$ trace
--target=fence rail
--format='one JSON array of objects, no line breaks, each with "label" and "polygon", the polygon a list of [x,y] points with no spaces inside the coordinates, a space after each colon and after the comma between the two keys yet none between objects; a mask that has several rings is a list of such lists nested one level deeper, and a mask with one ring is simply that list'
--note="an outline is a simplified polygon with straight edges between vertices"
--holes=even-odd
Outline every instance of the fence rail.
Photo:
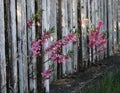
[{"label": "fence rail", "polygon": [[[52,35],[53,39],[57,40],[65,36],[69,33],[71,29],[73,30],[77,30],[80,35],[79,42],[75,44],[71,43],[67,46],[62,48],[62,51],[65,55],[69,50],[73,50],[73,56],[66,64],[62,64],[52,63],[56,66],[54,68],[55,70],[51,78],[45,81],[45,86],[46,92],[49,92],[49,85],[51,82],[78,71],[83,70],[98,62],[103,59],[113,55],[118,51],[118,47],[120,43],[120,34],[119,11],[120,13],[119,6],[119,0],[30,0],[0,0],[0,93],[42,93],[42,81],[41,70],[49,68],[48,63],[50,62],[46,62],[43,66],[41,63],[49,58],[42,53],[42,57],[37,58],[33,57],[32,52],[30,51],[32,40],[35,40],[39,34],[39,38],[45,30],[48,31],[51,27],[55,27],[55,31]],[[100,32],[106,32],[107,40],[107,44],[104,52],[96,56],[92,54],[98,49],[96,48],[89,49],[88,44],[88,33],[89,27],[94,27],[98,21],[98,20],[102,20],[104,25]],[[31,19],[32,16],[37,13],[38,9],[43,9],[42,15],[33,23],[31,29],[27,28],[26,22]],[[81,22],[82,19],[88,19],[88,25],[82,25]],[[43,46],[43,49],[48,46],[51,42],[50,40],[48,43]]]}]

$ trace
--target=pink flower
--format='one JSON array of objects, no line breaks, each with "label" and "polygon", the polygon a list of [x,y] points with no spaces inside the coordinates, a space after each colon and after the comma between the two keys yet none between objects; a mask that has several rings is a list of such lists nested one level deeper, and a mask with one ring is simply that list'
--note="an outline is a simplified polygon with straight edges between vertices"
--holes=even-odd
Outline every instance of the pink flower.
[{"label": "pink flower", "polygon": [[34,56],[37,57],[40,55],[41,45],[40,47],[41,40],[37,40],[39,41],[32,41],[32,45],[31,43],[32,47],[31,45],[31,51],[32,51]]},{"label": "pink flower", "polygon": [[93,42],[89,42],[88,47],[91,48],[95,47],[95,42],[91,41]]},{"label": "pink flower", "polygon": [[52,73],[52,70],[50,69],[46,70],[44,70],[41,74],[43,78],[47,78],[46,79],[50,77]]},{"label": "pink flower", "polygon": [[45,43],[51,36],[50,32],[46,32],[46,30],[43,35],[42,34],[41,39],[42,43]]},{"label": "pink flower", "polygon": [[47,49],[46,47],[46,53],[53,51],[58,52],[60,52],[62,47],[62,46],[66,46],[67,45],[71,42],[76,42],[77,40],[77,36],[75,34],[69,33],[68,34],[68,35],[61,39],[61,40],[53,42],[53,44],[49,45]]},{"label": "pink flower", "polygon": [[28,28],[30,28],[31,29],[33,22],[32,20],[27,20],[27,24]]},{"label": "pink flower", "polygon": [[103,26],[103,22],[100,20],[99,20],[96,26],[96,27],[98,30]]},{"label": "pink flower", "polygon": [[51,60],[58,63],[63,63],[68,62],[66,61],[70,58],[68,56],[63,54],[51,53],[50,56]]},{"label": "pink flower", "polygon": [[89,42],[88,47],[90,48],[97,47],[98,51],[97,50],[94,54],[95,56],[104,51],[104,45],[106,45],[107,41],[104,37],[104,35],[103,34],[99,32],[99,30],[102,26],[103,25],[102,21],[99,21],[97,24],[96,28],[94,29],[92,33],[88,36]]},{"label": "pink flower", "polygon": [[104,38],[101,43],[101,45],[105,45],[107,42],[106,38],[105,40]]},{"label": "pink flower", "polygon": [[69,40],[71,40],[73,42],[77,42],[78,39],[76,35],[71,33],[68,33],[67,38],[68,36]]},{"label": "pink flower", "polygon": [[66,38],[62,38],[61,41],[62,46],[66,46],[69,42],[70,41],[69,38],[65,37]]}]

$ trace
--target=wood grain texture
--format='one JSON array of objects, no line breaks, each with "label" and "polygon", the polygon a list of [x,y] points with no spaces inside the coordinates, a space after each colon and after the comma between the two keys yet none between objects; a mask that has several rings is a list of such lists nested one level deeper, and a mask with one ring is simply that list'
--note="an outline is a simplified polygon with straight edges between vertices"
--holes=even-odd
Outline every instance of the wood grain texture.
[{"label": "wood grain texture", "polygon": [[16,36],[17,38],[16,25],[16,2],[17,1],[13,0],[10,2],[10,15],[11,19],[10,17],[11,21],[11,25],[10,23],[11,27],[11,38],[12,36],[11,40],[12,38],[11,42],[12,40],[11,44],[12,42],[11,51],[12,49],[11,53],[12,52],[11,54],[12,56],[10,64],[11,63],[10,65],[12,66],[10,70],[11,70],[11,72],[10,76],[12,77],[11,80],[11,85],[14,91],[14,93],[17,93],[18,91],[18,75],[17,71],[18,73],[17,68],[17,40]]},{"label": "wood grain texture", "polygon": [[[72,0],[67,0],[67,6],[68,10],[67,8],[68,18],[68,33],[73,29],[73,25],[72,24],[73,20],[71,19],[73,19],[72,10]],[[70,60],[67,62],[67,67],[68,65],[67,69],[68,67],[68,74],[69,74],[73,73],[74,69],[73,67],[74,67],[73,63],[74,65],[73,59],[73,55]],[[68,48],[68,51],[73,51],[72,46],[73,48],[73,44],[71,43],[70,43],[67,48]]]},{"label": "wood grain texture", "polygon": [[4,0],[0,0],[0,30],[1,28],[0,33],[0,92],[2,93],[6,93],[7,92],[6,89],[6,64],[5,51],[5,32],[4,19]]},{"label": "wood grain texture", "polygon": [[108,23],[109,27],[108,25],[109,29],[108,27],[109,33],[108,31],[109,35],[109,39],[108,37],[109,41],[109,55],[110,57],[113,53],[113,51],[112,46],[113,46],[111,42],[112,42],[112,36],[113,38],[112,32],[113,28],[112,30],[112,0],[108,0],[108,20],[109,18]]},{"label": "wood grain texture", "polygon": [[17,25],[18,31],[18,56],[19,70],[19,87],[20,87],[19,89],[20,93],[27,93],[28,91],[28,80],[27,69],[28,71],[27,62],[27,38],[26,34],[27,36],[26,31],[26,8],[25,4],[26,6],[25,0],[17,0],[17,21],[18,27]]},{"label": "wood grain texture", "polygon": [[[7,0],[5,3],[4,0],[0,0],[0,38],[0,93],[12,93],[12,91],[15,93],[36,93],[41,92],[42,81],[41,70],[45,70],[49,69],[49,65],[54,64],[54,71],[50,79],[46,79],[44,87],[45,87],[45,92],[48,93],[50,92],[50,83],[60,78],[68,75],[78,71],[78,67],[84,70],[93,64],[97,64],[97,62],[112,55],[117,52],[120,44],[120,5],[120,0],[38,0],[34,1],[26,0]],[[73,43],[68,44],[68,46],[63,46],[61,52],[66,55],[68,51],[71,50],[73,51],[73,57],[67,62],[63,64],[58,64],[54,62],[48,61],[43,66],[42,62],[47,61],[49,57],[43,52],[48,46],[50,44],[54,41],[58,40],[65,36],[69,33],[71,29],[74,30],[79,30],[80,35],[79,42],[75,44]],[[100,54],[96,57],[93,53],[98,50],[97,47],[90,49],[88,47],[88,27],[94,28],[100,18],[103,22],[103,27],[100,32],[106,32],[107,37],[108,41],[105,47],[106,48],[105,52]],[[35,58],[30,50],[32,40],[35,40],[37,35],[41,36],[45,31],[49,31],[51,27],[55,27],[55,31],[52,35],[52,38],[45,43],[42,47],[42,56],[38,58]],[[30,30],[26,26],[26,20],[30,20],[32,16],[36,11],[42,9],[44,10],[40,19],[34,21]],[[81,19],[86,19],[87,17],[88,21],[88,25],[83,26],[81,23]],[[40,26],[36,26],[35,22],[39,22]],[[6,89],[6,85],[11,89],[13,90]],[[6,78],[6,68],[8,72]],[[78,53],[79,50],[79,55]]]},{"label": "wood grain texture", "polygon": [[[45,1],[42,1],[42,9],[44,10],[42,14],[42,33],[43,35],[44,31],[49,31],[50,27],[50,5],[51,1],[47,0],[43,0]],[[48,93],[49,93],[50,90],[49,85],[49,79],[46,79],[45,82],[45,92]],[[43,70],[45,70],[49,69],[49,64],[50,62],[49,61],[45,63],[44,66]],[[47,47],[50,42],[51,41],[47,41],[43,46],[43,50],[45,50],[46,47],[47,49]],[[43,58],[42,56],[43,62],[47,60],[48,60],[48,56],[44,54],[43,53]]]},{"label": "wood grain texture", "polygon": [[[72,29],[74,30],[78,30],[78,26],[77,21],[78,20],[77,15],[77,0],[72,0]],[[73,61],[74,65],[73,63],[73,68],[74,72],[77,72],[78,70],[77,66],[78,62],[78,52],[77,54],[78,48],[78,43],[74,44],[73,43],[73,48],[74,54]]]},{"label": "wood grain texture", "polygon": [[[50,3],[50,28],[54,27],[55,28],[55,32],[52,34],[52,38],[51,38],[50,42],[56,41],[57,39],[57,1],[55,0],[51,0],[52,3]],[[57,80],[57,63],[53,62],[51,62],[51,65],[54,64],[54,70],[53,74],[51,78],[51,81]]]},{"label": "wood grain texture", "polygon": [[[67,11],[66,10],[67,6],[65,6],[65,4],[67,0],[62,0],[61,3],[61,7],[62,19],[61,18],[62,24],[61,22],[62,28],[62,37],[66,36],[67,32],[67,22],[66,17],[67,17],[66,13]],[[66,67],[66,63],[65,63],[63,64],[62,65],[62,73],[64,77],[65,75],[66,77],[67,73],[66,71],[67,71]],[[62,53],[66,54],[66,48],[64,47],[62,47]]]},{"label": "wood grain texture", "polygon": [[[32,40],[36,40],[35,39],[36,34],[35,36],[36,32],[35,23],[34,21],[31,29],[28,28],[27,31],[27,45],[28,43],[27,47],[28,45],[27,49],[28,47],[27,52],[28,57],[29,69],[29,77],[28,75],[29,81],[29,91],[33,93],[37,93],[37,83],[36,76],[37,78],[36,73],[37,72],[36,68],[37,70],[36,65],[36,58],[33,56],[31,51],[30,51]],[[36,14],[35,13],[35,4],[33,0],[31,2],[28,0],[27,1],[27,20],[31,20],[32,15]]]}]

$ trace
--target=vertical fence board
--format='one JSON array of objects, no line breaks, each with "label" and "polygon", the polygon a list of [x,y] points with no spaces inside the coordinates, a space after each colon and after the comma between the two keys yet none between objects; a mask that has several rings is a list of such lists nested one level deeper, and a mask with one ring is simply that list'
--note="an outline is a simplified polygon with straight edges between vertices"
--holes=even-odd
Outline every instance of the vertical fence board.
[{"label": "vertical fence board", "polygon": [[[107,29],[108,31],[107,26],[107,0],[105,0],[104,3],[104,27],[105,33],[107,36]],[[107,56],[107,45],[105,45],[105,59]]]},{"label": "vertical fence board", "polygon": [[21,8],[22,6],[21,10],[22,9],[21,13],[22,19],[21,18],[22,24],[21,26],[22,30],[21,28],[22,42],[22,55],[23,63],[22,61],[23,71],[23,78],[24,82],[23,80],[24,85],[24,89],[23,87],[24,91],[23,89],[24,93],[27,93],[28,91],[28,68],[27,55],[27,37],[26,24],[26,0],[21,0],[21,5],[22,3]]},{"label": "vertical fence board", "polygon": [[22,68],[23,70],[22,63],[22,52],[21,47],[22,43],[21,32],[22,31],[21,24],[22,24],[21,21],[22,23],[21,18],[22,20],[21,15],[21,10],[22,12],[21,5],[21,0],[17,0],[17,28],[18,34],[17,32],[18,38],[18,56],[19,70],[19,92],[22,93],[23,93],[23,86],[24,88],[23,83],[23,73]]},{"label": "vertical fence board", "polygon": [[[62,37],[66,36],[66,29],[67,31],[66,26],[66,22],[67,24],[66,18],[66,14],[65,16],[66,12],[66,8],[68,7],[65,7],[65,1],[67,0],[62,0],[61,2],[61,6],[62,20],[62,24],[61,22],[62,26]],[[62,65],[62,73],[65,77],[66,73],[66,69],[67,71],[66,67],[66,63],[65,63],[63,64]],[[65,55],[66,52],[66,49],[67,48],[63,47],[62,50],[62,51]]]},{"label": "vertical fence board", "polygon": [[[29,81],[29,91],[35,93],[37,92],[37,85],[36,82],[37,84],[36,80],[36,76],[37,78],[36,73],[36,58],[33,56],[32,55],[31,51],[30,51],[32,40],[35,40],[35,36],[36,30],[35,32],[36,28],[35,30],[35,24],[34,21],[31,29],[28,28],[27,31],[28,39],[27,43],[28,41],[28,56],[29,70],[29,77],[28,75]],[[35,5],[34,1],[31,1],[31,2],[28,0],[27,1],[27,20],[31,20],[32,15],[36,14],[35,13]]]},{"label": "vertical fence board", "polygon": [[[81,31],[82,44],[82,67],[85,67],[88,56],[87,58],[88,55],[87,54],[87,36],[86,38],[87,32],[86,33],[87,29],[86,31],[86,25],[82,25],[82,31],[81,29],[82,33]],[[83,3],[81,3],[82,8],[81,13],[81,20],[87,19],[86,18],[87,14],[87,10],[86,5],[87,7],[86,3],[87,5],[87,0],[84,0]]]},{"label": "vertical fence board", "polygon": [[[78,30],[78,26],[77,21],[78,20],[77,17],[77,0],[73,0],[75,1],[72,1],[72,8],[73,12],[72,10],[72,16],[73,16],[72,20],[73,24],[72,22],[73,30]],[[77,66],[78,58],[77,59],[78,55],[78,52],[77,54],[78,48],[78,43],[74,44],[73,43],[74,56],[73,60],[74,64],[74,67],[73,68],[76,73],[78,70]]]},{"label": "vertical fence board", "polygon": [[118,44],[120,47],[120,40],[119,42],[120,38],[120,0],[118,0],[117,2],[118,4],[118,8],[117,6],[118,10],[118,14],[117,12],[118,18],[118,32],[119,30],[118,35]]},{"label": "vertical fence board", "polygon": [[[101,8],[100,4],[101,0],[94,0],[94,28],[95,28],[97,23],[100,18],[99,18],[98,14],[100,15],[101,14],[103,13],[101,11],[100,14],[99,13],[99,9],[101,9]],[[99,53],[97,57],[94,53],[93,53],[95,60],[95,62],[99,61],[99,55],[100,57]],[[94,51],[96,51],[94,52],[98,51],[98,49],[96,46]],[[99,7],[99,8],[98,8],[98,7]]]},{"label": "vertical fence board", "polygon": [[109,0],[108,1],[108,17],[109,21],[108,19],[109,29],[109,39],[108,37],[109,41],[108,40],[109,44],[109,56],[111,56],[113,54],[112,47],[113,46],[111,42],[112,42],[112,9],[111,4],[112,6],[111,2],[113,1]]},{"label": "vertical fence board", "polygon": [[[103,1],[105,0],[100,0],[101,4],[100,2],[100,8],[101,12],[99,13],[101,13],[100,20],[102,20],[103,22],[103,27],[102,27],[100,32],[103,33],[104,31],[104,22],[103,16],[104,18],[103,14],[104,16],[103,11],[104,11],[103,8]],[[100,55],[100,59],[101,61],[104,57],[104,52],[101,52]]]},{"label": "vertical fence board", "polygon": [[[57,17],[57,14],[56,16],[57,10],[56,12],[57,8],[56,4],[57,4],[56,0],[51,0],[52,3],[50,3],[50,28],[54,27],[55,29],[55,31],[52,36],[51,41],[56,41],[57,39],[57,24],[56,26],[57,23],[57,19],[56,21]],[[51,82],[52,81],[53,81],[57,79],[57,63],[53,62],[51,63],[54,64],[54,70],[52,78]]]},{"label": "vertical fence board", "polygon": [[[92,0],[92,5],[91,3],[92,11],[92,16],[91,14],[92,18],[92,28],[94,28],[95,24],[95,0]],[[92,60],[93,58],[92,62],[95,63],[95,58],[94,51],[95,53],[95,48],[96,47],[92,48],[92,58],[93,56]]]},{"label": "vertical fence board", "polygon": [[[67,0],[67,4],[68,12],[67,10],[68,16],[68,32],[72,30],[72,0]],[[68,65],[68,73],[71,73],[69,74],[73,73],[73,57],[69,60]],[[73,45],[71,42],[68,46],[68,50],[73,51],[72,49]]]},{"label": "vertical fence board", "polygon": [[116,13],[117,15],[116,8],[116,4],[115,0],[113,0],[113,6],[112,10],[113,18],[113,46],[114,50],[113,50],[115,54],[117,51],[117,46],[118,48],[117,41],[117,27],[116,22],[117,24],[117,18]]},{"label": "vertical fence board", "polygon": [[[120,27],[120,13],[119,0],[63,0],[50,0],[52,1],[46,0],[35,1],[23,0],[6,0],[8,1],[1,0],[0,3],[0,27],[1,31],[0,38],[0,63],[0,93],[4,93],[8,92],[11,93],[11,89],[6,89],[6,85],[7,83],[7,88],[11,88],[14,93],[37,93],[37,91],[42,91],[37,87],[42,86],[39,77],[39,75],[41,79],[41,69],[45,70],[49,69],[49,65],[54,64],[54,71],[51,78],[46,80],[44,85],[46,93],[50,92],[49,86],[52,81],[57,80],[57,77],[66,76],[73,73],[78,71],[79,64],[78,61],[82,63],[80,68],[88,68],[89,64],[97,62],[109,56],[106,55],[112,56],[116,51],[118,42],[120,45],[120,31],[119,33]],[[71,30],[76,30],[79,28],[81,34],[80,41],[78,47],[78,43],[74,44],[71,43],[67,46],[63,46],[61,52],[65,54],[70,50],[72,50],[74,55],[69,61],[61,65],[53,62],[48,61],[43,66],[42,62],[47,61],[49,57],[45,54],[43,52],[48,45],[54,40],[60,39],[67,35]],[[93,54],[98,50],[96,46],[92,49],[88,49],[88,27],[94,28],[99,20],[100,18],[103,22],[103,28],[99,31],[104,33],[107,29],[108,44],[105,47],[106,49],[104,53],[100,53],[97,57]],[[46,44],[43,45],[42,49],[42,54],[41,59],[42,61],[40,64],[38,63],[39,59],[37,60],[32,54],[30,50],[31,46],[31,42],[36,39],[36,32],[39,32],[40,37],[45,31],[49,31],[54,25],[55,31],[52,35],[51,41],[48,40]],[[26,16],[29,21],[34,13],[41,8],[44,10],[41,19],[36,20],[34,21],[31,29],[26,29]],[[79,17],[83,20],[87,18],[89,23],[88,24],[81,25],[78,21]],[[7,74],[8,76],[6,79],[6,63],[8,62],[7,66],[9,70]],[[35,22],[39,22],[40,26],[36,25]],[[80,59],[78,55],[82,56]],[[77,53],[81,50],[80,54]],[[4,9],[4,3],[6,4]],[[37,65],[42,65],[38,67]],[[39,72],[39,74],[35,75]],[[6,43],[6,48],[5,46]]]},{"label": "vertical fence board", "polygon": [[28,71],[27,62],[27,42],[25,41],[27,41],[26,37],[27,39],[26,34],[26,6],[25,8],[26,3],[25,0],[18,0],[17,3],[17,18],[18,28],[17,26],[18,30],[18,51],[19,55],[18,53],[19,57],[18,59],[19,65],[19,85],[20,83],[19,87],[20,93],[24,93],[23,92],[25,93],[28,92],[28,84],[27,69]]},{"label": "vertical fence board", "polygon": [[17,1],[13,0],[10,2],[10,10],[11,24],[11,29],[12,41],[11,39],[12,43],[11,41],[12,45],[12,48],[11,46],[12,50],[12,54],[11,52],[12,56],[12,58],[10,66],[11,65],[12,65],[11,69],[9,70],[11,70],[11,74],[10,74],[12,78],[11,79],[11,85],[14,91],[14,93],[18,93],[18,81],[17,66],[17,40],[16,36],[17,38],[16,27],[16,4],[15,6],[16,2]]},{"label": "vertical fence board", "polygon": [[4,22],[4,0],[0,0],[0,30],[1,28],[0,33],[0,92],[2,93],[6,93],[6,64],[5,51],[5,35]]},{"label": "vertical fence board", "polygon": [[[43,34],[45,30],[48,31],[49,31],[50,27],[50,1],[46,0],[45,0],[43,1],[42,2],[42,9],[44,10],[42,16],[42,32]],[[49,93],[49,79],[46,79],[45,81],[45,85],[46,93]],[[49,62],[46,62],[44,65],[44,70],[47,70],[49,67]],[[44,43],[44,45],[43,49],[45,49],[48,45],[50,43],[48,40],[45,45]],[[43,60],[43,62],[47,60],[48,60],[48,56],[44,55]]]},{"label": "vertical fence board", "polygon": [[[91,5],[90,0],[88,0],[88,10],[87,8],[88,12],[88,21],[89,19],[88,24],[88,31],[90,27],[91,29]],[[91,66],[92,56],[92,51],[89,47],[89,66]],[[89,35],[89,32],[88,33]],[[88,42],[89,42],[89,41],[88,40]]]}]

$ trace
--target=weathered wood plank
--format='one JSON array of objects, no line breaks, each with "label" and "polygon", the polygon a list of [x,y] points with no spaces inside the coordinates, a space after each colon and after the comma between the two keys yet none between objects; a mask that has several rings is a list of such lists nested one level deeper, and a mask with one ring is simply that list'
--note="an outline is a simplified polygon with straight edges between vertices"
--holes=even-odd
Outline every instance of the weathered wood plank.
[{"label": "weathered wood plank", "polygon": [[27,44],[26,29],[26,5],[25,0],[17,0],[17,21],[18,27],[17,25],[18,31],[18,56],[19,70],[19,87],[20,87],[19,89],[20,93],[27,93],[28,91],[28,84],[27,69],[28,71],[27,62]]},{"label": "weathered wood plank", "polygon": [[[55,29],[55,31],[52,36],[51,41],[52,42],[57,40],[57,13],[56,15],[57,11],[56,12],[57,8],[56,4],[57,4],[56,0],[51,0],[52,3],[50,3],[50,28],[54,27]],[[53,62],[50,64],[54,64],[54,70],[52,78],[51,76],[51,81],[57,80],[57,63]],[[53,40],[52,41],[52,39],[53,39]]]},{"label": "weathered wood plank", "polygon": [[[36,82],[37,84],[36,77],[37,77],[36,74],[36,58],[33,56],[31,51],[30,51],[32,40],[35,40],[35,36],[36,32],[35,29],[36,31],[35,27],[35,23],[34,21],[32,27],[31,25],[32,28],[31,29],[27,29],[27,33],[28,37],[27,35],[28,39],[27,43],[28,45],[28,56],[29,70],[29,91],[35,93],[37,92],[37,85]],[[30,20],[33,14],[34,16],[35,13],[35,5],[34,1],[31,1],[31,2],[28,0],[27,1],[27,20]]]},{"label": "weathered wood plank", "polygon": [[4,0],[0,0],[0,93],[6,93],[6,64],[5,51],[5,32],[4,19]]},{"label": "weathered wood plank", "polygon": [[11,39],[12,43],[11,41],[12,44],[11,49],[12,47],[11,51],[12,49],[12,58],[10,63],[11,67],[10,71],[11,69],[10,73],[11,72],[10,74],[12,78],[11,79],[11,85],[14,91],[14,93],[17,93],[18,91],[18,80],[17,65],[17,40],[16,36],[17,38],[16,25],[16,9],[15,11],[16,7],[16,4],[15,6],[16,2],[17,1],[13,0],[10,2],[10,15],[11,19],[10,17],[11,21],[11,31],[12,41]]},{"label": "weathered wood plank", "polygon": [[[42,32],[43,34],[45,30],[48,31],[49,31],[50,27],[50,2],[52,2],[48,0],[44,0],[43,2],[42,0],[42,9],[44,10],[42,16]],[[48,93],[49,93],[50,89],[49,88],[49,79],[46,79],[44,84],[45,86],[45,92]],[[42,70],[46,70],[49,69],[49,62],[46,62],[44,65],[44,69]],[[47,40],[46,44],[42,45],[44,46],[43,49],[43,51],[46,47],[47,49],[47,47],[50,42],[48,41]],[[44,55],[43,60],[43,62],[47,60],[48,60],[48,56],[46,55]]]},{"label": "weathered wood plank", "polygon": [[22,50],[22,57],[23,63],[22,61],[23,71],[23,76],[24,88],[23,89],[24,93],[27,93],[28,91],[28,67],[27,54],[27,37],[26,24],[26,0],[21,0],[21,10],[22,8],[21,14],[22,20],[21,18],[22,24],[21,26],[22,30],[21,28],[22,42],[22,48],[21,46]]},{"label": "weathered wood plank", "polygon": [[[78,20],[77,15],[77,0],[72,0],[72,24],[73,30],[78,30],[78,26],[77,21]],[[76,43],[77,44],[73,44],[74,57],[73,60],[74,64],[73,68],[74,72],[78,71],[78,67],[77,69],[78,65],[77,67],[78,63],[78,52],[77,54],[78,48],[78,44]]]},{"label": "weathered wood plank", "polygon": [[108,25],[109,29],[108,27],[109,31],[109,39],[108,37],[109,41],[108,40],[109,43],[109,56],[111,56],[113,54],[112,45],[113,47],[112,42],[112,9],[111,4],[112,6],[112,1],[110,0],[108,0],[108,23],[109,27]]},{"label": "weathered wood plank", "polygon": [[117,15],[116,9],[117,11],[116,7],[116,3],[115,0],[113,0],[113,6],[112,10],[113,20],[112,19],[113,23],[113,48],[114,48],[113,52],[116,53],[117,51],[117,46],[118,48],[117,41],[117,27],[116,22],[117,24],[117,18],[116,13]]},{"label": "weathered wood plank", "polygon": [[120,47],[120,0],[117,1],[118,5],[118,14],[117,12],[118,16],[118,32],[119,30],[118,35],[118,43]]},{"label": "weathered wood plank", "polygon": [[[103,17],[104,17],[103,14],[104,16],[103,11],[104,11],[103,8],[103,1],[105,0],[100,0],[100,20],[102,20],[104,25],[104,20]],[[104,57],[104,52],[101,52],[100,55],[100,59],[101,61]],[[102,34],[104,31],[104,26],[103,26],[100,31]]]},{"label": "weathered wood plank", "polygon": [[22,22],[21,24],[22,21],[20,20],[22,19],[21,16],[21,10],[22,12],[21,7],[21,0],[18,0],[17,3],[17,26],[18,24],[17,28],[18,34],[17,33],[18,37],[17,36],[18,40],[18,56],[19,70],[19,92],[22,93],[23,93],[23,89],[24,85],[23,84],[23,73],[22,68],[23,70],[22,63],[22,52],[21,47],[22,43],[21,32],[22,31],[21,26]]},{"label": "weathered wood plank", "polygon": [[[95,23],[96,25],[95,20],[95,0],[92,0],[91,6],[92,8],[92,16],[91,14],[92,18],[92,27],[94,30]],[[95,55],[94,54],[95,50],[95,46],[92,50],[92,55],[93,59],[92,57],[92,62],[95,63]]]},{"label": "weathered wood plank", "polygon": [[[81,28],[81,32],[82,30],[81,35],[82,43],[81,41],[82,45],[82,52],[81,50],[82,56],[82,65],[81,63],[82,69],[85,67],[87,59],[87,45],[86,47],[87,42],[86,31],[86,24],[83,24]],[[87,14],[85,13],[87,13],[86,6],[86,2],[87,4],[86,0],[84,0],[82,4],[81,2],[81,9],[82,7],[81,12],[81,20],[87,19],[86,18]]]},{"label": "weathered wood plank", "polygon": [[[67,10],[68,16],[68,33],[71,29],[72,31],[73,26],[72,25],[72,16],[73,18],[72,13],[72,0],[67,0],[67,6],[68,10],[67,8],[68,12]],[[70,57],[72,58],[68,61],[70,62],[67,62],[68,66],[68,74],[74,73],[73,72],[73,66],[74,62],[73,61],[73,57]],[[74,51],[72,49],[73,45],[71,42],[68,46],[68,51]]]},{"label": "weathered wood plank", "polygon": [[[107,1],[105,0],[104,3],[104,28],[106,35],[107,35],[107,29],[108,31],[107,26]],[[104,54],[106,59],[107,55],[107,43],[105,46],[105,50],[104,53],[106,54]],[[106,36],[106,37],[107,37],[107,36]]]},{"label": "weathered wood plank", "polygon": [[[87,6],[88,10],[87,8],[88,12],[88,29],[91,28],[91,3],[90,2],[92,1],[88,0],[88,8]],[[92,49],[89,48],[89,66],[91,66],[92,58]],[[88,33],[89,33],[89,32],[88,31]],[[89,43],[89,40],[88,41]]]},{"label": "weathered wood plank", "polygon": [[[69,17],[68,12],[68,1],[66,0],[65,0],[65,4],[64,2],[65,8],[65,20],[66,28],[65,26],[66,30],[65,28],[66,32],[66,36],[69,32],[68,25],[69,24],[68,15]],[[69,62],[66,62],[66,74],[70,74],[71,72],[72,65],[70,59]],[[65,53],[66,55],[69,50],[70,48],[71,50],[71,45],[69,44],[66,46],[65,47],[66,53]],[[69,2],[70,2],[71,1],[69,1]]]},{"label": "weathered wood plank", "polygon": [[[66,0],[62,0],[61,2],[61,6],[62,20],[62,24],[61,22],[62,28],[62,37],[66,36],[66,35],[67,27],[66,29],[67,25],[66,14],[67,11],[66,10],[67,7],[65,5]],[[66,63],[62,64],[62,73],[65,77],[67,73],[66,72],[67,68],[66,70]],[[64,46],[62,49],[62,53],[66,54],[66,48]]]}]

